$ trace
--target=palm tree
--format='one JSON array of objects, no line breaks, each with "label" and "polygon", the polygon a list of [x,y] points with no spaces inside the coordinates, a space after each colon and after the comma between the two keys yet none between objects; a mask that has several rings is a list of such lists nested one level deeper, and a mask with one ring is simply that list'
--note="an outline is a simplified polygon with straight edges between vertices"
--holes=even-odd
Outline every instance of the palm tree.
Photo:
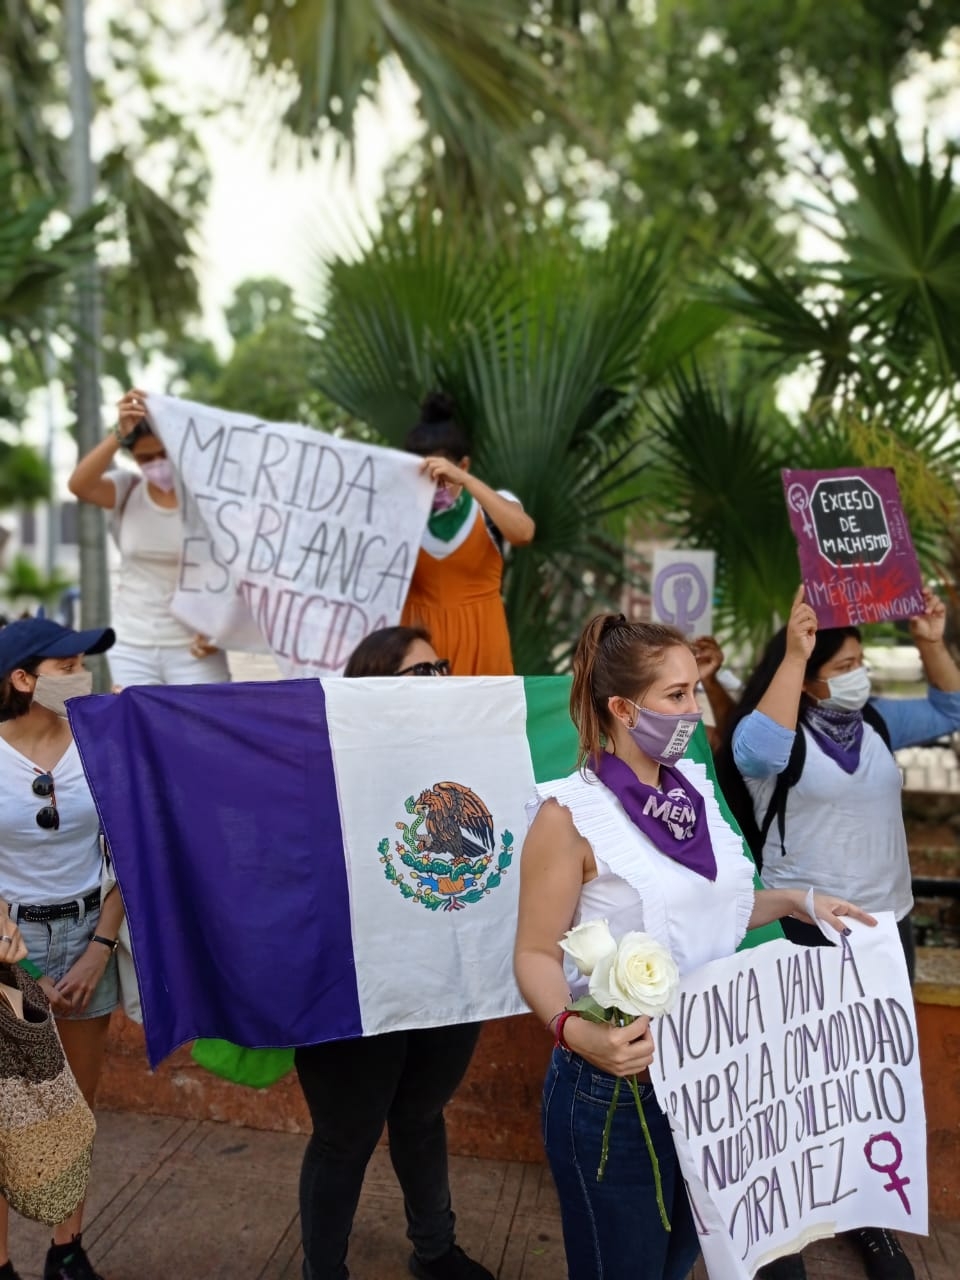
[{"label": "palm tree", "polygon": [[[833,240],[837,256],[823,262],[776,264],[757,258],[731,267],[727,284],[711,292],[712,300],[727,307],[741,323],[736,338],[748,355],[755,384],[752,394],[721,365],[676,376],[668,392],[646,402],[656,464],[649,472],[650,494],[681,540],[718,549],[720,620],[744,643],[760,644],[787,609],[799,574],[778,477],[783,467],[894,466],[923,568],[935,577],[944,577],[945,536],[960,514],[960,442],[957,438],[957,380],[960,370],[960,201],[948,161],[938,169],[927,151],[916,165],[907,161],[895,136],[843,147],[852,197],[827,191],[811,216]],[[770,382],[800,372],[813,383],[803,413],[793,420],[776,411],[770,399]],[[679,478],[678,502],[657,500],[669,475]]]},{"label": "palm tree", "polygon": [[547,672],[562,664],[587,611],[616,602],[626,574],[621,538],[623,512],[636,499],[635,410],[640,389],[655,384],[718,321],[712,308],[671,308],[667,291],[671,260],[666,245],[641,234],[613,238],[604,249],[591,251],[561,235],[533,234],[511,248],[489,247],[448,226],[390,224],[360,260],[334,264],[320,315],[317,378],[321,391],[388,444],[400,445],[425,392],[438,386],[452,393],[471,436],[475,467],[488,483],[517,493],[538,527],[533,545],[512,552],[506,575],[506,602],[518,671]]},{"label": "palm tree", "polygon": [[[63,227],[57,234],[49,235],[49,221],[58,204],[53,196],[25,194],[26,186],[18,170],[15,156],[0,150],[0,337],[10,350],[29,360],[46,312],[59,305],[73,273],[89,252],[102,209],[94,209]],[[41,500],[49,495],[50,475],[41,458],[29,446],[0,441],[0,507]]]},{"label": "palm tree", "polygon": [[283,114],[283,123],[296,139],[309,140],[328,129],[348,148],[353,147],[359,104],[374,99],[387,65],[398,65],[406,71],[418,92],[418,107],[425,131],[424,160],[441,203],[465,202],[486,209],[507,199],[522,202],[526,157],[523,143],[535,121],[560,111],[556,79],[532,40],[523,35],[532,13],[526,0],[473,0],[468,4],[439,0],[224,0],[223,32],[242,41],[261,77],[288,98],[291,84],[294,92]]}]

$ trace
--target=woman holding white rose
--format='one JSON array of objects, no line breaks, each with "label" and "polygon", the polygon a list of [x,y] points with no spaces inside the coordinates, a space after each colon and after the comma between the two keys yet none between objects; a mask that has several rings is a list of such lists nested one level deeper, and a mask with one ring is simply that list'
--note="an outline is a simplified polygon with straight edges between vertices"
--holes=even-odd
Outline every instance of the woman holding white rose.
[{"label": "woman holding white rose", "polygon": [[[651,952],[647,939],[632,939],[614,960],[609,941],[641,930],[670,953],[681,974],[734,951],[748,929],[790,914],[806,920],[803,891],[753,890],[753,866],[744,855],[741,839],[724,820],[704,765],[681,758],[700,718],[695,695],[698,666],[684,635],[666,626],[628,622],[621,614],[593,618],[581,637],[574,660],[571,714],[579,734],[581,769],[565,779],[539,785],[521,863],[521,895],[514,969],[527,1002],[556,1039],[543,1094],[543,1139],[560,1198],[569,1280],[684,1280],[700,1249],[666,1118],[656,1105],[648,1074],[655,1050],[647,1016],[623,1026],[596,1023],[566,1011],[571,1001],[585,993],[593,970],[594,993],[629,1014],[641,986],[652,1013],[668,1004],[675,971]],[[657,1204],[654,1174],[631,1089],[618,1089],[617,1080],[638,1075],[671,1229],[665,1230]],[[845,915],[873,924],[873,919],[843,900],[817,895],[817,915],[842,930]],[[605,1178],[597,1180],[607,1110],[618,1091]]]}]

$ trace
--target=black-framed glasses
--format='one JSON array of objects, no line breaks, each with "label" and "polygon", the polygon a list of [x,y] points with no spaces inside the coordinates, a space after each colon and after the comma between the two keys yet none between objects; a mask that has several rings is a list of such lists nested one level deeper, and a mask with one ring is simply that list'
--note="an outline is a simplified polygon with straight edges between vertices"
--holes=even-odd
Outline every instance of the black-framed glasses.
[{"label": "black-framed glasses", "polygon": [[396,674],[402,676],[406,675],[422,677],[441,677],[450,675],[450,662],[446,659],[441,659],[435,662],[419,662],[400,670]]},{"label": "black-framed glasses", "polygon": [[33,794],[44,799],[49,799],[49,803],[39,810],[36,815],[37,826],[45,830],[58,830],[60,823],[59,814],[56,803],[54,779],[51,773],[47,771],[36,776],[32,783]]}]

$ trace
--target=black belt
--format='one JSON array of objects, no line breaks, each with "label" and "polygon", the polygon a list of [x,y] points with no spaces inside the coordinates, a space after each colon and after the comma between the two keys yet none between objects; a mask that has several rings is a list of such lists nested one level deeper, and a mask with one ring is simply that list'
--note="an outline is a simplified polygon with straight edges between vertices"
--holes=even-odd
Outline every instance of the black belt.
[{"label": "black belt", "polygon": [[[80,910],[77,899],[69,902],[42,906],[20,905],[15,908],[14,920],[18,922],[22,920],[31,923],[45,923],[70,917],[79,918]],[[88,913],[100,907],[101,899],[101,889],[97,888],[82,898],[84,912]]]}]

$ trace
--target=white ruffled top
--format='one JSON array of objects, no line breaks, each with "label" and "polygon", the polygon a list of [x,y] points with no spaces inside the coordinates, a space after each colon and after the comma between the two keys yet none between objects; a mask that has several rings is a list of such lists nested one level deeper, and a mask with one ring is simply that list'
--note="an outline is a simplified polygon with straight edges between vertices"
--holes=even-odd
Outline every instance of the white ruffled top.
[{"label": "white ruffled top", "polygon": [[[530,824],[544,801],[552,797],[570,811],[576,829],[592,848],[599,875],[583,886],[573,924],[605,917],[615,939],[632,930],[647,932],[670,951],[682,974],[713,960],[732,954],[745,935],[754,904],[753,865],[744,853],[741,840],[722,816],[712,782],[703,763],[683,759],[675,766],[704,799],[708,828],[717,864],[717,878],[713,882],[659,851],[629,818],[616,796],[589,770],[537,785],[535,798],[526,805]],[[575,997],[585,992],[587,983],[567,956],[564,969]]]}]

